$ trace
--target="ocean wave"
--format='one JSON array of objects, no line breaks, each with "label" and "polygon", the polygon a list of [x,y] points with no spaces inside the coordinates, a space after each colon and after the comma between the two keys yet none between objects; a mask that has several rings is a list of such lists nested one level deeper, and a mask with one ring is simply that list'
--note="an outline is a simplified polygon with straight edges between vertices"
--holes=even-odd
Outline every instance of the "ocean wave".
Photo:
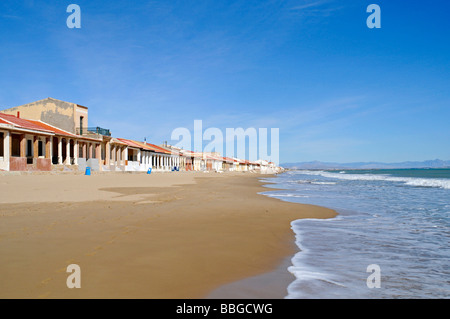
[{"label": "ocean wave", "polygon": [[267,196],[272,197],[291,197],[304,198],[308,198],[310,197],[306,195],[292,194],[286,193],[288,194],[266,194]]},{"label": "ocean wave", "polygon": [[373,181],[382,181],[401,182],[408,186],[423,187],[434,187],[446,189],[450,189],[450,179],[425,178],[403,177],[398,177],[390,175],[384,174],[351,174],[335,173],[324,171],[298,171],[302,174],[307,175],[311,175],[322,176],[327,178],[331,178],[343,180],[350,180]]},{"label": "ocean wave", "polygon": [[315,271],[306,267],[302,266],[290,266],[289,268],[288,266],[288,271],[296,277],[296,280],[300,281],[305,280],[321,280],[321,281],[336,285],[337,286],[345,287],[345,285],[332,278],[333,276],[329,274],[323,272]]},{"label": "ocean wave", "polygon": [[290,182],[290,183],[294,182],[300,184],[307,184],[324,185],[334,185],[337,183],[335,182],[318,181],[316,180],[296,180],[298,181],[294,181]]},{"label": "ocean wave", "polygon": [[322,185],[334,185],[337,183],[335,182],[322,182],[315,181],[311,182],[311,184]]}]

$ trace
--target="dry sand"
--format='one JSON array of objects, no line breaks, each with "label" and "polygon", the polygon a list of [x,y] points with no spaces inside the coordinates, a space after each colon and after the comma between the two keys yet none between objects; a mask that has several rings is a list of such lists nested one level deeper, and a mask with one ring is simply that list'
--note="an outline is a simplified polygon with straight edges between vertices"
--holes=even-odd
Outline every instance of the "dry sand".
[{"label": "dry sand", "polygon": [[[0,298],[206,298],[214,290],[214,297],[231,296],[218,294],[216,288],[247,278],[253,278],[253,283],[259,282],[260,297],[284,298],[286,277],[274,282],[284,282],[277,289],[273,288],[274,279],[264,281],[264,274],[275,270],[297,251],[294,234],[290,227],[291,221],[301,218],[327,218],[335,216],[335,212],[326,208],[285,202],[256,193],[267,190],[258,179],[265,176],[247,173],[176,173],[131,174],[121,173],[94,174],[90,176],[68,174],[14,175],[5,174],[0,176]],[[67,289],[66,280],[69,275],[66,271],[68,264],[78,264],[81,269],[81,288]]]}]

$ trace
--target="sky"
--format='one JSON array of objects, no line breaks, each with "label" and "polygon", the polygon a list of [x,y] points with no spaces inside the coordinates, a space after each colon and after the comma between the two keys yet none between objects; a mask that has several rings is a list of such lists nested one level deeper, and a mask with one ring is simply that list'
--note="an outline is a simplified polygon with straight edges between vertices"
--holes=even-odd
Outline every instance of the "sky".
[{"label": "sky", "polygon": [[[226,128],[279,128],[279,162],[327,161],[332,162],[356,162],[365,161],[398,162],[410,160],[450,159],[450,1],[357,0],[309,0],[234,1],[208,0],[182,1],[2,0],[0,6],[0,110],[50,97],[87,106],[89,110],[89,126],[98,126],[110,129],[115,137],[129,138],[159,144],[170,140],[172,131],[180,126],[193,131],[195,120],[202,120],[203,129],[217,128],[225,134]],[[366,21],[370,14],[366,10],[371,3],[379,4],[381,12],[381,28],[368,29]],[[66,22],[71,13],[65,12],[72,3],[79,5],[81,12],[81,28],[68,28]]]}]

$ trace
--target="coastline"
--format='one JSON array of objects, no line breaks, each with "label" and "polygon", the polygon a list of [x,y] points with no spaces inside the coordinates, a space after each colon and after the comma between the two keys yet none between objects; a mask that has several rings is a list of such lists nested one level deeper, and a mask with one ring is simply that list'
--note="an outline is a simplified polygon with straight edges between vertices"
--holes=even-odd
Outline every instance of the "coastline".
[{"label": "coastline", "polygon": [[[88,176],[78,175],[2,175],[0,219],[0,254],[5,257],[0,262],[0,298],[208,298],[210,293],[231,283],[274,274],[282,262],[294,255],[298,250],[290,223],[298,218],[331,218],[337,214],[333,210],[317,206],[286,202],[257,193],[268,190],[259,179],[270,177],[266,175],[243,173],[229,173],[135,174],[112,173]],[[82,289],[68,289],[66,267],[73,262],[81,267]]]}]

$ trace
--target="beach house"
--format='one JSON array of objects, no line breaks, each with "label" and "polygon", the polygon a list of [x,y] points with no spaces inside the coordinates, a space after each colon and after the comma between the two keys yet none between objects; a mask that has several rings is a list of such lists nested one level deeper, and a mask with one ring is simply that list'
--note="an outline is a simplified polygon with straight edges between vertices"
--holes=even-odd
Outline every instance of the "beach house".
[{"label": "beach house", "polygon": [[3,150],[7,144],[12,149],[4,154],[0,169],[9,170],[36,170],[66,169],[84,170],[88,165],[94,170],[112,170],[123,168],[126,149],[126,144],[116,139],[112,138],[109,130],[98,127],[88,127],[88,108],[80,105],[51,98],[47,98],[38,101],[7,109],[1,111],[2,124],[0,138],[2,136]]},{"label": "beach house", "polygon": [[51,170],[51,141],[54,133],[30,122],[11,115],[0,113],[0,170],[11,171],[23,171],[30,170],[47,171]]},{"label": "beach house", "polygon": [[8,114],[0,113],[0,169],[4,170],[19,171],[48,171],[53,169],[51,167],[79,165],[87,161],[92,158],[98,158],[101,141],[97,139],[85,138],[71,133],[39,120],[22,119],[19,112],[16,116]]},{"label": "beach house", "polygon": [[83,171],[88,167],[95,171],[146,171],[150,168],[162,172],[185,170],[204,171],[241,171],[258,170],[264,173],[276,171],[275,164],[264,161],[253,162],[248,160],[225,157],[215,152],[194,152],[178,148],[167,144],[157,145],[151,143],[121,138],[112,137],[110,130],[97,126],[88,126],[88,108],[79,104],[58,100],[50,97],[42,100],[10,108],[0,111],[0,170],[25,171],[48,171],[52,170],[77,171]]}]

